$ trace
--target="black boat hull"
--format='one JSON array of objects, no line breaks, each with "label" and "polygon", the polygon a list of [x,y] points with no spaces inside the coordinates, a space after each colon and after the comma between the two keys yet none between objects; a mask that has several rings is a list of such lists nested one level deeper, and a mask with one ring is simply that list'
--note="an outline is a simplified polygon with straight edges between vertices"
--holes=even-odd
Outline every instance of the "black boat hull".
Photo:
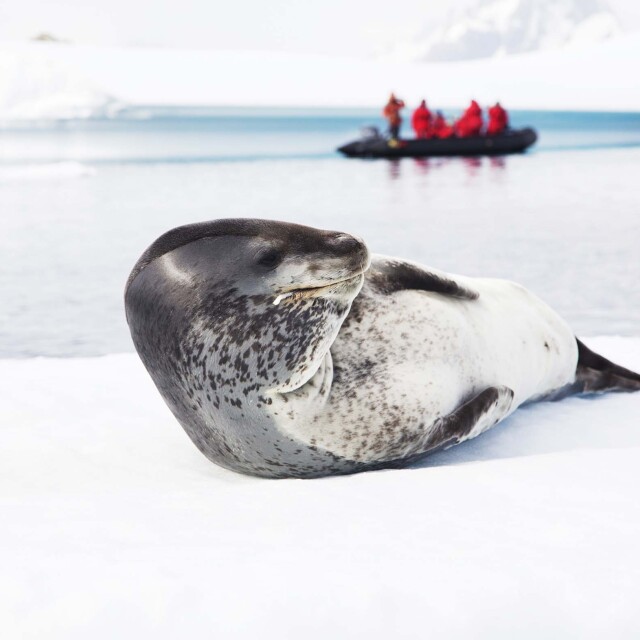
[{"label": "black boat hull", "polygon": [[339,148],[339,152],[349,157],[372,158],[429,157],[436,156],[468,156],[501,155],[523,152],[537,141],[537,133],[530,128],[515,130],[510,130],[498,136],[477,136],[466,138],[424,139],[399,140],[394,142],[382,137],[376,137],[352,142]]}]

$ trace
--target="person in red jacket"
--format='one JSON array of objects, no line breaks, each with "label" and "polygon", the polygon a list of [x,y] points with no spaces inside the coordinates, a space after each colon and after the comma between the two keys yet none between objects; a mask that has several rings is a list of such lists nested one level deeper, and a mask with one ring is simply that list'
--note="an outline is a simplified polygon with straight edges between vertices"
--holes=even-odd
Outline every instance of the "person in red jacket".
[{"label": "person in red jacket", "polygon": [[412,118],[412,126],[415,132],[417,138],[421,138],[425,139],[431,137],[431,128],[432,115],[428,108],[427,108],[425,100],[422,100],[419,107],[414,112]]},{"label": "person in red jacket", "polygon": [[471,104],[460,119],[455,123],[455,133],[460,137],[468,137],[480,135],[483,126],[482,111],[478,103],[474,100],[472,100]]},{"label": "person in red jacket", "polygon": [[433,123],[431,131],[432,133],[432,137],[442,139],[448,138],[454,135],[454,129],[452,126],[448,125],[441,111],[437,111]]},{"label": "person in red jacket", "polygon": [[389,135],[392,140],[398,140],[400,128],[402,121],[400,111],[405,105],[404,101],[399,99],[392,93],[388,101],[383,110],[383,115],[389,123]]},{"label": "person in red jacket", "polygon": [[503,133],[508,127],[508,115],[505,109],[498,102],[488,110],[489,120],[486,133],[491,136]]}]

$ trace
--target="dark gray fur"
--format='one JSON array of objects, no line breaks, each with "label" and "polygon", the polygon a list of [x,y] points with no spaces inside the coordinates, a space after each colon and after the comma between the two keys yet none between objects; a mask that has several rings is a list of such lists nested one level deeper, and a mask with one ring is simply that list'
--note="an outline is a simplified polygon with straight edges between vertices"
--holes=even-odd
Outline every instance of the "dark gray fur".
[{"label": "dark gray fur", "polygon": [[414,265],[401,261],[389,260],[385,265],[381,265],[376,271],[371,273],[370,280],[378,292],[388,295],[401,290],[422,290],[462,299],[473,300],[478,299],[478,293],[446,277],[427,272]]}]

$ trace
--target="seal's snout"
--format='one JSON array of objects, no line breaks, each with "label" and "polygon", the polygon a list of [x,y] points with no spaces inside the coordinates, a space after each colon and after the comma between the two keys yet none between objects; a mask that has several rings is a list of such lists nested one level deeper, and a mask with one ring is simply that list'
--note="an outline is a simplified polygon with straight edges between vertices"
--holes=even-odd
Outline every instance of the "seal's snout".
[{"label": "seal's snout", "polygon": [[365,243],[361,239],[346,233],[334,233],[327,243],[331,251],[336,257],[345,258],[349,258],[354,269],[363,270],[368,266],[369,260],[369,253]]},{"label": "seal's snout", "polygon": [[338,255],[349,255],[359,251],[363,248],[364,243],[353,236],[349,235],[350,234],[339,233],[329,240],[329,244],[333,251]]}]

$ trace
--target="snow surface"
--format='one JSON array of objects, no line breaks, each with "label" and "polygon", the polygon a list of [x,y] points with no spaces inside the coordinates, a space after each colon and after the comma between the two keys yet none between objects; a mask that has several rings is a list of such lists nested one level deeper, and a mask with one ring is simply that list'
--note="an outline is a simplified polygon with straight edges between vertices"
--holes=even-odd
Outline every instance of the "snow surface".
[{"label": "snow surface", "polygon": [[[640,424],[640,394],[579,398],[521,408],[505,423],[475,440],[434,456],[422,467],[311,481],[253,479],[219,469],[201,456],[171,416],[135,354],[123,354],[94,359],[0,360],[0,506],[4,521],[0,530],[0,617],[3,637],[10,638],[285,638],[637,638],[640,632],[637,609],[640,574]],[[588,339],[588,345],[624,365],[640,369],[640,337]]]},{"label": "snow surface", "polygon": [[0,81],[0,120],[33,119],[119,115],[123,103],[133,105],[343,107],[380,107],[391,89],[414,105],[425,95],[432,105],[462,107],[473,97],[486,104],[499,99],[510,108],[640,111],[640,76],[633,65],[640,57],[640,33],[635,33],[592,46],[508,56],[503,58],[460,62],[415,64],[272,52],[248,51],[210,51],[76,46],[51,43],[17,43],[0,45],[0,67],[5,79]]}]

